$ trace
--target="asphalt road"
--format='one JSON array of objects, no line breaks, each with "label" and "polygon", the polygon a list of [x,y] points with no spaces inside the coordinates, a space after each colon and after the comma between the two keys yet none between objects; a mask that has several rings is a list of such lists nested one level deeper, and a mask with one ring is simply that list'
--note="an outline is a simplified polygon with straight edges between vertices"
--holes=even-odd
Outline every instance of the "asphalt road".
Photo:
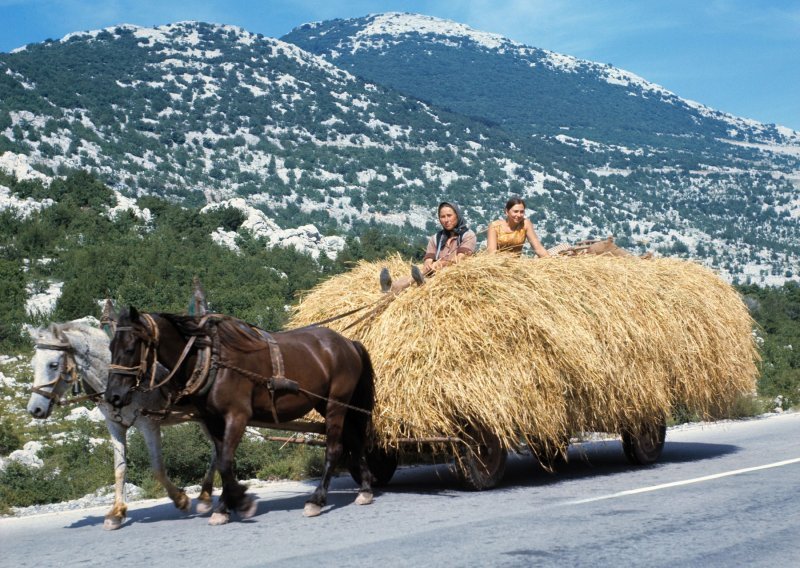
[{"label": "asphalt road", "polygon": [[800,413],[791,413],[746,421],[697,425],[669,429],[662,459],[652,467],[638,468],[627,465],[618,440],[572,445],[569,463],[553,476],[542,471],[530,456],[512,456],[502,485],[495,490],[477,493],[460,491],[448,465],[403,467],[370,506],[354,506],[355,486],[347,476],[335,478],[327,509],[319,518],[307,519],[301,513],[312,483],[281,482],[256,490],[260,500],[255,518],[218,527],[207,526],[207,517],[182,514],[164,500],[133,503],[126,526],[115,532],[102,531],[104,508],[0,520],[0,565],[9,567],[92,566],[198,567],[281,566],[623,566],[800,566]]}]

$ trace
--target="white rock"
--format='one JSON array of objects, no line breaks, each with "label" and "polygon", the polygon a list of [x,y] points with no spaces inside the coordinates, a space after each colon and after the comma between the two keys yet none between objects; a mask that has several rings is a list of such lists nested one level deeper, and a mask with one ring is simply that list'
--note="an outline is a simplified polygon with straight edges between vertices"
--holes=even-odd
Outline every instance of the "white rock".
[{"label": "white rock", "polygon": [[0,461],[0,470],[4,469],[9,461],[15,461],[31,468],[40,468],[43,466],[43,462],[37,455],[43,446],[39,441],[32,441],[25,444],[21,450],[15,450],[9,455],[7,459]]},{"label": "white rock", "polygon": [[[323,237],[318,228],[312,224],[305,225],[298,228],[282,229],[261,211],[252,207],[242,198],[235,198],[221,202],[207,205],[201,210],[205,212],[222,207],[232,207],[240,210],[246,214],[246,220],[242,223],[241,228],[248,230],[257,238],[264,238],[270,246],[293,247],[301,253],[308,254],[316,260],[322,252],[332,259],[345,247],[345,240],[339,236]],[[215,230],[211,236],[215,242],[232,250],[238,250],[235,240],[237,233],[233,231],[226,231],[220,227]]]},{"label": "white rock", "polygon": [[41,180],[46,186],[53,180],[48,176],[31,168],[27,155],[13,153],[8,151],[0,155],[0,169],[16,178],[18,181],[29,180]]}]

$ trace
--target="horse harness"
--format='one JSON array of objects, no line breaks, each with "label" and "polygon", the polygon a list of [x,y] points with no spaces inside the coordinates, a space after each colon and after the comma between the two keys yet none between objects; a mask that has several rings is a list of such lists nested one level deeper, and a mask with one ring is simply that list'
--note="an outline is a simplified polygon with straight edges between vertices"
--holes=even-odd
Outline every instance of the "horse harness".
[{"label": "horse harness", "polygon": [[[191,351],[193,346],[198,346],[195,367],[185,386],[173,399],[170,395],[165,416],[169,413],[169,408],[185,397],[196,395],[203,395],[209,392],[215,381],[219,368],[229,368],[246,376],[257,384],[265,386],[270,394],[272,414],[275,422],[279,423],[275,402],[278,391],[288,391],[294,393],[301,391],[297,382],[286,377],[284,373],[284,364],[279,345],[271,334],[261,329],[250,326],[268,344],[273,373],[270,378],[224,362],[219,355],[219,341],[216,337],[215,327],[211,327],[211,332],[204,335],[192,335],[188,340],[177,362],[164,379],[158,380],[157,371],[166,368],[157,361],[157,348],[159,341],[159,330],[151,314],[143,313],[139,315],[144,322],[148,333],[139,336],[143,343],[143,347],[140,351],[140,361],[137,366],[129,367],[112,364],[108,368],[116,374],[134,376],[136,380],[133,390],[150,391],[160,388],[170,381]],[[218,320],[224,317],[216,314],[207,314],[200,319],[198,327],[208,330],[209,321]],[[143,389],[142,381],[149,367],[150,373],[149,387]],[[135,333],[133,326],[118,326],[114,332],[129,331]]]},{"label": "horse harness", "polygon": [[[60,351],[64,353],[58,376],[52,381],[46,384],[32,387],[32,392],[41,395],[61,406],[89,400],[95,400],[104,394],[101,392],[89,393],[79,396],[82,382],[78,374],[74,353],[74,349],[68,342],[36,342],[35,349]],[[63,381],[72,388],[72,399],[59,399],[59,395],[56,393],[57,387]],[[45,387],[51,387],[50,390],[44,390]]]},{"label": "horse harness", "polygon": [[278,343],[270,333],[262,329],[250,326],[251,330],[257,333],[261,338],[267,342],[269,348],[272,373],[272,377],[266,377],[258,374],[221,361],[217,358],[214,363],[218,366],[228,368],[246,376],[256,384],[265,386],[269,392],[272,416],[276,424],[280,424],[275,403],[279,391],[287,391],[295,394],[301,391],[297,382],[285,376],[283,358]]}]

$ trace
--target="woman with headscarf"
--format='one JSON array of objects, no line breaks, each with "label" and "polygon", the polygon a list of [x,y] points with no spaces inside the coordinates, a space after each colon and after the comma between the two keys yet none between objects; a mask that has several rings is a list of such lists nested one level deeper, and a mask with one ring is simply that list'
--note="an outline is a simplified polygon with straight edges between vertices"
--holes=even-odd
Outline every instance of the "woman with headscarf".
[{"label": "woman with headscarf", "polygon": [[412,265],[411,272],[411,278],[404,277],[393,282],[389,271],[385,268],[381,271],[380,278],[382,292],[398,292],[406,288],[414,281],[419,285],[423,284],[425,276],[431,276],[443,268],[456,263],[475,252],[477,242],[477,238],[474,232],[468,228],[463,218],[459,206],[454,202],[442,201],[437,208],[438,218],[442,229],[430,237],[425,253],[422,272],[418,267]]}]

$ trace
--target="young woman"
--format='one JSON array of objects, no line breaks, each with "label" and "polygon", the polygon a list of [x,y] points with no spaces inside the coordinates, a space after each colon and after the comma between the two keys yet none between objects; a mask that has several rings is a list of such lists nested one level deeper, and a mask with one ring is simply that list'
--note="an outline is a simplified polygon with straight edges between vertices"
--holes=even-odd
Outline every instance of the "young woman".
[{"label": "young woman", "polygon": [[525,216],[525,203],[520,197],[513,197],[507,201],[505,208],[506,218],[495,221],[490,224],[488,231],[488,240],[487,251],[492,252],[509,252],[520,255],[526,239],[538,257],[546,257],[550,256],[539,240],[532,224]]}]

